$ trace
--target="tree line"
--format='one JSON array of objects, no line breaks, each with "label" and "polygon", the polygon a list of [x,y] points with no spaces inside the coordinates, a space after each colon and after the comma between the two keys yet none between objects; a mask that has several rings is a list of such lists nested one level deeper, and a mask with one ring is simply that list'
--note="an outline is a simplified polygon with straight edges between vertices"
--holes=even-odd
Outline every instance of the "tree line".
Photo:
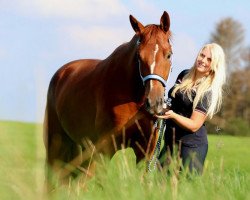
[{"label": "tree line", "polygon": [[209,133],[220,133],[234,135],[250,136],[250,45],[245,45],[245,30],[242,24],[238,21],[230,17],[228,17],[219,21],[215,26],[215,30],[211,33],[210,37],[209,42],[214,42],[220,44],[224,50],[226,58],[227,72],[227,81],[224,90],[224,98],[222,108],[220,112],[215,115],[213,119],[208,121],[207,125]]}]

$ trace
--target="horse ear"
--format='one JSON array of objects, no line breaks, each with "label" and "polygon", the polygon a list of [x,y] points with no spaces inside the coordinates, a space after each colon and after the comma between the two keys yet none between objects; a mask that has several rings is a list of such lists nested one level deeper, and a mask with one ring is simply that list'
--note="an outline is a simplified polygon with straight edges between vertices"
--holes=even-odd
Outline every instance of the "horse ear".
[{"label": "horse ear", "polygon": [[144,27],[140,22],[131,15],[129,16],[130,22],[132,27],[136,33],[137,34],[139,34],[143,31]]},{"label": "horse ear", "polygon": [[167,32],[169,30],[170,26],[170,19],[169,15],[165,10],[162,16],[161,15],[160,25],[161,29],[165,32]]}]

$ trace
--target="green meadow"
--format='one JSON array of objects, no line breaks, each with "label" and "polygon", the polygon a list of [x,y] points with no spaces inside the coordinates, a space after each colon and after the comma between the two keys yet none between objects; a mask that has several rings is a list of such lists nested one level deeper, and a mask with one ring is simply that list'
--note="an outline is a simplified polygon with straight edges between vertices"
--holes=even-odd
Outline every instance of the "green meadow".
[{"label": "green meadow", "polygon": [[250,172],[250,137],[241,137],[227,136],[223,134],[217,135],[209,135],[209,150],[205,165],[204,173],[201,177],[184,172],[179,174],[175,160],[173,160],[173,165],[168,172],[164,169],[161,171],[155,171],[151,173],[145,173],[143,162],[137,165],[135,162],[135,155],[131,149],[120,151],[110,160],[103,158],[103,162],[98,165],[95,177],[91,179],[81,176],[69,185],[56,188],[49,196],[45,195],[43,190],[44,182],[44,167],[45,151],[43,143],[42,126],[30,123],[2,121],[0,127],[0,199],[26,199],[61,199],[119,199],[146,199],[150,200],[155,199],[181,199],[185,200],[202,199],[221,200],[250,199],[250,180],[249,176]]}]

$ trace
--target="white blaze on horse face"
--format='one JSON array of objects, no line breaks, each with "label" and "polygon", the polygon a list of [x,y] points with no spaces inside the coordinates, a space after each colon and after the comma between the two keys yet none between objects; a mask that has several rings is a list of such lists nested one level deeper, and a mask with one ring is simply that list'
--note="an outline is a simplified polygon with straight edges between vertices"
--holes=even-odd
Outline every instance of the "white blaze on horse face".
[{"label": "white blaze on horse face", "polygon": [[[150,66],[150,73],[153,74],[154,74],[155,62],[156,64],[155,59],[156,61],[156,55],[159,49],[158,44],[155,45],[154,55],[153,62]],[[152,82],[152,80],[150,80],[150,89],[153,87]]]}]

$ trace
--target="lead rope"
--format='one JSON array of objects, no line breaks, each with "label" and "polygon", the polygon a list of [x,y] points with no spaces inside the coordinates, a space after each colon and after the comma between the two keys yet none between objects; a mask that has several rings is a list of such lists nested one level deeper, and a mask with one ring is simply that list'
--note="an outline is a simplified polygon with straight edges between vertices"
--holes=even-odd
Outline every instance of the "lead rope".
[{"label": "lead rope", "polygon": [[165,121],[164,119],[157,119],[154,125],[154,129],[158,130],[159,135],[157,141],[156,147],[155,147],[153,156],[152,157],[148,162],[147,169],[149,172],[153,172],[151,171],[155,170],[157,161],[160,154],[161,146],[161,142],[164,135],[165,129],[166,128]]},{"label": "lead rope", "polygon": [[[164,136],[164,135],[166,128],[166,123],[164,119],[158,118],[155,123],[154,126],[154,132],[157,132],[158,130],[158,137],[156,146],[154,150],[154,152],[152,158],[148,161],[147,166],[147,170],[150,172],[154,171],[156,167],[156,164],[158,160],[160,153],[161,149],[161,145],[162,139]],[[166,101],[165,106],[165,108],[170,107],[171,107],[171,100],[169,97]]]}]

